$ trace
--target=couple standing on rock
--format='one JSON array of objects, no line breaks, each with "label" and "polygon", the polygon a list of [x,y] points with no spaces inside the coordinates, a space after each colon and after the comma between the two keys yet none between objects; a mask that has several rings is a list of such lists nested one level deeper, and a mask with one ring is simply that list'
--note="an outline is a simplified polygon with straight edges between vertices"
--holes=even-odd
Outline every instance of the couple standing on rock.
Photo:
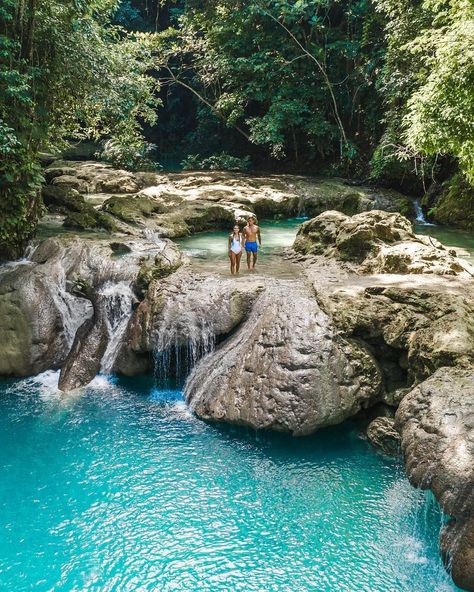
[{"label": "couple standing on rock", "polygon": [[232,232],[229,236],[228,241],[229,255],[232,275],[239,273],[241,256],[244,248],[247,254],[247,266],[250,271],[254,270],[257,260],[258,248],[262,246],[260,228],[256,225],[254,216],[250,216],[247,220],[247,224],[241,234],[239,224],[235,225]]}]

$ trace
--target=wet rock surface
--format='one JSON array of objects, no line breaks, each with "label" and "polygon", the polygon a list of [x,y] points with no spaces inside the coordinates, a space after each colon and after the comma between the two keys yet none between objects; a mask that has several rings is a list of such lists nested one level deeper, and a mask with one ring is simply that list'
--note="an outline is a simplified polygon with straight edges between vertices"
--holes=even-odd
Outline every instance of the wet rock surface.
[{"label": "wet rock surface", "polygon": [[231,279],[217,278],[209,274],[195,274],[186,266],[176,273],[163,280],[156,280],[151,283],[143,301],[139,305],[130,323],[127,339],[117,360],[116,369],[122,373],[129,375],[140,373],[150,354],[157,356],[181,348],[186,348],[192,366],[203,354],[212,350],[217,339],[231,333],[248,315],[257,296],[265,288],[260,278],[237,282]]},{"label": "wet rock surface", "polygon": [[0,345],[0,375],[25,376],[60,367],[64,362],[80,326],[93,317],[93,308],[89,299],[79,296],[72,288],[78,279],[98,290],[106,285],[116,285],[122,282],[132,285],[136,282],[143,267],[151,268],[158,267],[161,274],[174,271],[181,264],[181,256],[177,248],[168,241],[157,243],[144,240],[130,239],[121,243],[129,252],[123,256],[117,256],[117,245],[105,240],[83,239],[75,237],[57,237],[42,241],[27,260],[5,265],[0,270],[0,330],[2,337]]},{"label": "wet rock surface", "polygon": [[446,560],[450,565],[454,581],[461,587],[468,590],[474,590],[474,375],[474,367],[466,369],[458,368],[440,368],[432,376],[412,390],[402,401],[396,415],[396,425],[401,434],[401,439],[407,473],[410,480],[415,486],[432,490],[445,512],[454,518],[445,528],[440,542]]},{"label": "wet rock surface", "polygon": [[72,346],[61,368],[59,380],[59,390],[70,391],[88,384],[99,373],[102,358],[106,350],[109,339],[106,311],[100,300],[99,294],[90,286],[83,286],[82,291],[84,297],[91,302],[93,309],[92,317],[87,319],[77,330]]},{"label": "wet rock surface", "polygon": [[372,356],[358,343],[339,339],[329,318],[302,286],[291,286],[291,298],[287,298],[288,286],[279,284],[267,289],[258,299],[248,319],[224,345],[198,363],[185,385],[185,395],[192,408],[201,418],[245,425],[258,429],[270,429],[289,432],[295,435],[309,434],[322,427],[339,423],[375,401],[380,393],[381,385],[380,373]]},{"label": "wet rock surface", "polygon": [[367,437],[371,444],[376,448],[388,455],[395,456],[398,454],[400,447],[400,435],[394,426],[395,422],[393,418],[389,417],[376,417],[369,425],[367,429]]}]

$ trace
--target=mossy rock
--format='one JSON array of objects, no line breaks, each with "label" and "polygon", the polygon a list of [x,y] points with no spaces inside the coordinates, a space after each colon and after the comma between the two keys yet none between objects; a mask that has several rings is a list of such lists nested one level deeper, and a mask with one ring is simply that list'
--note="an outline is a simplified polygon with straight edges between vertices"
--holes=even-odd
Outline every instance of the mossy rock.
[{"label": "mossy rock", "polygon": [[107,200],[103,205],[102,210],[115,216],[125,222],[132,223],[137,223],[141,221],[145,218],[149,218],[154,214],[159,214],[165,211],[164,206],[151,197],[146,195],[139,195],[114,196]]},{"label": "mossy rock", "polygon": [[188,209],[183,211],[182,216],[191,233],[200,232],[210,230],[224,230],[231,229],[235,222],[235,217],[232,211],[220,206],[214,204],[198,203],[189,207]]},{"label": "mossy rock", "polygon": [[81,212],[86,204],[83,196],[76,190],[72,188],[54,185],[47,185],[42,188],[42,195],[43,201],[50,212],[67,213],[71,211],[76,212]]},{"label": "mossy rock", "polygon": [[162,279],[174,273],[181,265],[180,261],[173,264],[170,264],[159,257],[155,257],[154,261],[152,262],[147,261],[142,264],[135,283],[135,290],[141,299],[144,295],[152,281]]},{"label": "mossy rock", "polygon": [[397,201],[397,208],[399,213],[408,218],[411,219],[415,218],[416,214],[414,204],[412,199],[406,198],[399,198]]},{"label": "mossy rock", "polygon": [[70,229],[83,230],[102,228],[110,232],[114,231],[116,229],[116,225],[111,217],[96,211],[94,208],[85,204],[86,206],[82,211],[76,212],[70,212],[64,221],[63,226]]},{"label": "mossy rock", "polygon": [[266,219],[291,217],[297,214],[298,210],[299,199],[296,197],[288,200],[278,202],[268,198],[264,198],[257,201],[253,204],[253,210],[257,217]]},{"label": "mossy rock", "polygon": [[467,182],[461,174],[457,174],[446,182],[434,196],[429,213],[429,218],[437,223],[467,230],[474,230],[474,187]]}]

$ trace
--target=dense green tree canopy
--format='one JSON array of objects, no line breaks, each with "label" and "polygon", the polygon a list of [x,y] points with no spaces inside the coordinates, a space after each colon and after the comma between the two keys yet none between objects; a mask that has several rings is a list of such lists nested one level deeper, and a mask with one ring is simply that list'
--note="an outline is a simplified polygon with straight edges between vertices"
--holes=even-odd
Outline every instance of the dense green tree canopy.
[{"label": "dense green tree canopy", "polygon": [[87,138],[110,137],[122,145],[140,147],[142,122],[154,123],[156,114],[154,109],[156,80],[147,74],[151,61],[151,41],[146,34],[129,35],[111,23],[118,3],[116,0],[5,0],[0,9],[1,32],[0,45],[0,132],[1,174],[0,195],[3,215],[0,220],[0,241],[6,252],[19,253],[34,229],[40,205],[38,197],[39,171],[36,157],[39,150],[56,150],[62,148],[66,140]]},{"label": "dense green tree canopy", "polygon": [[233,2],[229,0],[208,0],[204,2],[189,0],[176,29],[163,32],[163,63],[171,82],[189,86],[201,102],[209,107],[215,115],[253,144],[264,146],[273,157],[307,162],[329,158],[355,160],[376,143],[380,117],[379,106],[374,88],[382,56],[382,36],[381,19],[369,1],[349,2],[330,2],[320,0]]},{"label": "dense green tree canopy", "polygon": [[191,166],[232,167],[271,166],[319,174],[331,171],[417,191],[434,177],[444,179],[459,171],[466,183],[474,183],[474,5],[470,0],[231,0],[3,0],[0,9],[0,199],[0,255],[18,255],[34,231],[42,206],[37,194],[41,179],[38,152],[61,149],[67,142],[90,138],[104,146],[102,155],[125,167],[144,167],[153,143],[158,145],[157,159],[164,162],[169,154]]}]

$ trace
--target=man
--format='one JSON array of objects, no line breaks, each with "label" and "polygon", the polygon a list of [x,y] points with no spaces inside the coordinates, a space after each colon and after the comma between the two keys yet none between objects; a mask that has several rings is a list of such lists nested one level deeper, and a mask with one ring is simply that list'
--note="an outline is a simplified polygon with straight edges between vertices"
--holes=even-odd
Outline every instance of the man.
[{"label": "man", "polygon": [[[257,259],[258,248],[262,246],[260,228],[255,223],[255,218],[251,215],[247,220],[247,224],[243,230],[244,247],[247,254],[247,265],[249,270],[254,270]],[[258,240],[258,246],[257,245],[257,238]]]}]

